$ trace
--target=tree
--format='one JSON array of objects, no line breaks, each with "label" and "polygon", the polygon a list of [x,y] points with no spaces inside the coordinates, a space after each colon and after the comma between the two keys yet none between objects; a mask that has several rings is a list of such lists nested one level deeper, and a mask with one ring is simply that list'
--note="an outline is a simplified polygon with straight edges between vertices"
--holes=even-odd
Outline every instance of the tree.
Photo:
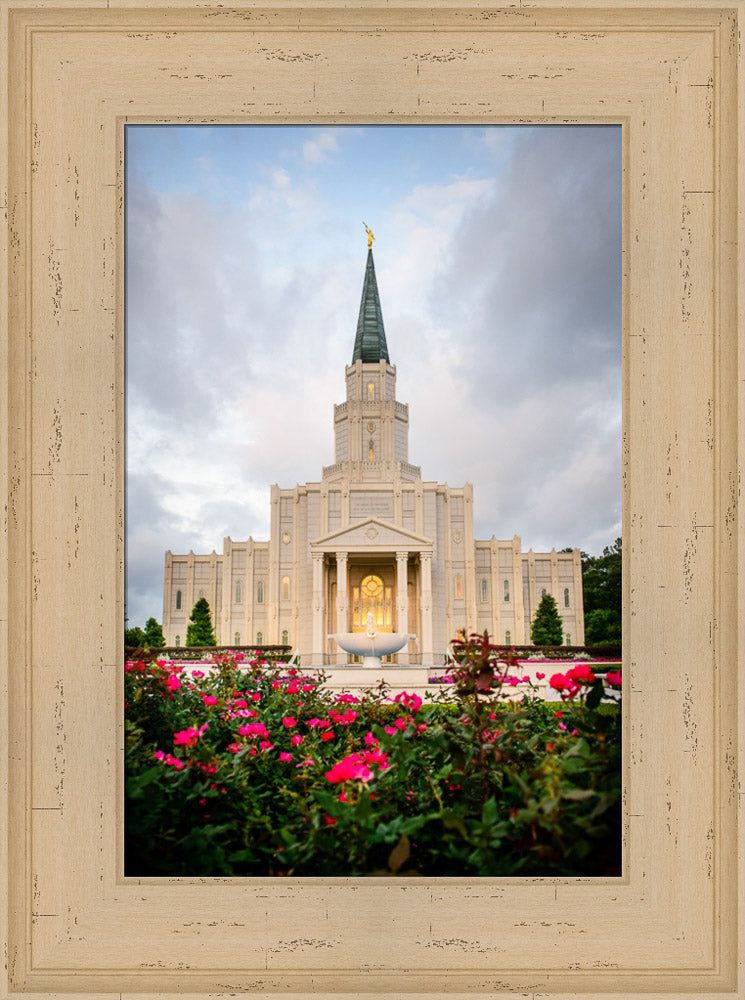
[{"label": "tree", "polygon": [[126,628],[124,634],[124,644],[125,648],[132,648],[139,649],[145,647],[146,643],[145,633],[138,627],[134,627],[132,628]]},{"label": "tree", "polygon": [[585,619],[585,643],[589,646],[610,643],[621,643],[621,616],[615,609],[596,609],[588,613]]},{"label": "tree", "polygon": [[144,631],[145,641],[148,648],[157,648],[165,646],[165,640],[161,626],[152,616],[146,622]]},{"label": "tree", "polygon": [[584,610],[586,615],[595,610],[613,610],[621,615],[622,589],[622,540],[618,537],[612,546],[605,547],[601,556],[591,557],[583,553],[582,560]]},{"label": "tree", "polygon": [[190,623],[187,628],[186,641],[186,646],[216,646],[216,639],[212,625],[209,604],[205,598],[200,598],[195,604],[190,617]]},{"label": "tree", "polygon": [[547,593],[542,598],[537,608],[531,627],[531,642],[535,645],[561,645],[563,637],[563,624],[554,597]]}]

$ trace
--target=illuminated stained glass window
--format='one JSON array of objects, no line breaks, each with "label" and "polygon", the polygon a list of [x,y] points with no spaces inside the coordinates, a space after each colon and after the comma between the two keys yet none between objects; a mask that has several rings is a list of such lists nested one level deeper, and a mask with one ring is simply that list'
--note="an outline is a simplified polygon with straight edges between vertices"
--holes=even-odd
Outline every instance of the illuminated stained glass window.
[{"label": "illuminated stained glass window", "polygon": [[393,599],[391,587],[384,587],[382,579],[374,575],[369,575],[361,581],[359,588],[353,587],[353,628],[362,629],[367,627],[367,616],[371,612],[374,628],[381,630],[389,630],[392,626]]}]

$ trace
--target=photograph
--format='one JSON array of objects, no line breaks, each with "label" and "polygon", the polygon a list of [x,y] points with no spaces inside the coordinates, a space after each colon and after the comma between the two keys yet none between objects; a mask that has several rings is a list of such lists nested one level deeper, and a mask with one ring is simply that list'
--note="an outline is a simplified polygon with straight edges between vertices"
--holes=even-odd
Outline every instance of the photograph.
[{"label": "photograph", "polygon": [[343,997],[499,1000],[506,997],[742,1000],[742,706],[739,691],[743,548],[738,514],[742,399],[741,8],[694,4],[488,6],[269,2],[36,6],[0,2],[6,267],[0,272],[6,396],[6,596],[0,742],[6,741],[2,804],[4,997]]},{"label": "photograph", "polygon": [[621,876],[621,129],[617,126],[127,126],[125,130],[125,875],[400,876],[564,875]]}]

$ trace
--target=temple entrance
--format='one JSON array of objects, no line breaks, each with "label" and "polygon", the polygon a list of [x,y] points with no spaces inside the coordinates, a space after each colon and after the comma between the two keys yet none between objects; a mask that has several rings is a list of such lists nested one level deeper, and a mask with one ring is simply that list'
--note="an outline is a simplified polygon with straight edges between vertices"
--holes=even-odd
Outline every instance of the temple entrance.
[{"label": "temple entrance", "polygon": [[395,567],[390,564],[373,566],[355,565],[350,566],[350,594],[351,632],[365,632],[368,626],[368,613],[372,614],[373,626],[376,632],[393,632],[395,624]]}]

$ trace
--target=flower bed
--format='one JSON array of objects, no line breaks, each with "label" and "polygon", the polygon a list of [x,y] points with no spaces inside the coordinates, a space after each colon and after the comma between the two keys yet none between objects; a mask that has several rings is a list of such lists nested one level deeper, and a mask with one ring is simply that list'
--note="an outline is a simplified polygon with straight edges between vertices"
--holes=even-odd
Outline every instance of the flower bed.
[{"label": "flower bed", "polygon": [[357,697],[330,693],[322,684],[259,661],[242,664],[234,658],[219,659],[210,673],[163,662],[128,663],[125,677],[126,743],[125,873],[132,876],[165,875],[347,876],[352,875],[620,875],[620,713],[617,705],[599,704],[604,686],[586,665],[550,679],[564,700],[550,703],[509,686],[485,637],[474,637],[456,647],[455,687],[421,697],[405,693],[390,699],[383,690]]}]

